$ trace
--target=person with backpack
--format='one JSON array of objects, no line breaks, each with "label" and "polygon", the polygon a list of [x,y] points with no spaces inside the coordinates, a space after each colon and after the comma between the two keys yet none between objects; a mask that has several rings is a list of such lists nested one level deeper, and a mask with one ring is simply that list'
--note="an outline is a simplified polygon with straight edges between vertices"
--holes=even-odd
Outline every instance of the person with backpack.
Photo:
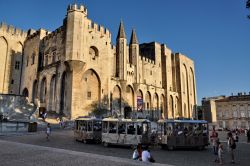
[{"label": "person with backpack", "polygon": [[229,151],[231,158],[231,163],[234,164],[235,163],[234,152],[235,148],[236,150],[236,145],[235,141],[231,132],[229,132],[228,135],[228,143]]}]

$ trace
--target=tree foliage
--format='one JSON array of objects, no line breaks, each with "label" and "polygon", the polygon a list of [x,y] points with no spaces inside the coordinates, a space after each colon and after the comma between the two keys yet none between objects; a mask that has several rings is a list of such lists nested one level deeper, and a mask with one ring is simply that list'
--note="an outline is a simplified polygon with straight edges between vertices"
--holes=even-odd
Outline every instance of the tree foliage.
[{"label": "tree foliage", "polygon": [[[246,3],[246,8],[250,9],[250,0],[247,0]],[[249,20],[250,19],[250,15],[248,15]]]}]

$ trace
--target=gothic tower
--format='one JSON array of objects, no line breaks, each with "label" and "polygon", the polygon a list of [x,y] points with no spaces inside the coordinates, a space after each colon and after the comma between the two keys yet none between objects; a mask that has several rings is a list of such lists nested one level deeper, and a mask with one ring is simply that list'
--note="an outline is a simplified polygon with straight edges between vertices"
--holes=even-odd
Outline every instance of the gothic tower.
[{"label": "gothic tower", "polygon": [[127,57],[126,59],[127,53],[127,41],[124,29],[123,22],[121,21],[119,28],[118,34],[116,40],[116,77],[118,77],[122,80],[126,80],[127,76]]},{"label": "gothic tower", "polygon": [[136,83],[139,83],[139,45],[136,34],[135,30],[133,28],[130,41],[129,50],[129,63],[130,63],[134,65],[136,70],[135,69],[136,75],[136,79],[135,77]]}]

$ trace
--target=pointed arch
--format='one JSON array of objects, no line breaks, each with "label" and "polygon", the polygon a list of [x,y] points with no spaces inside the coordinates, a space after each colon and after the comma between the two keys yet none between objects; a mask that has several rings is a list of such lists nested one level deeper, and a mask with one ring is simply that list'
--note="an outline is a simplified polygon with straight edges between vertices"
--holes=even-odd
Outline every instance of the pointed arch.
[{"label": "pointed arch", "polygon": [[61,82],[60,89],[60,107],[59,114],[63,115],[65,107],[66,99],[66,97],[65,99],[67,89],[66,86],[67,88],[66,84],[66,80],[67,76],[66,71],[64,71],[61,76],[60,84]]},{"label": "pointed arch", "polygon": [[126,88],[126,96],[128,105],[133,108],[134,106],[134,91],[131,85],[128,85]]},{"label": "pointed arch", "polygon": [[149,91],[147,91],[145,97],[145,106],[146,110],[150,110],[152,106],[151,103],[151,95]]},{"label": "pointed arch", "polygon": [[1,61],[0,69],[1,73],[0,74],[0,93],[4,93],[5,80],[5,76],[7,73],[6,74],[7,61],[8,47],[8,43],[5,37],[1,36],[0,39],[0,63]]},{"label": "pointed arch", "polygon": [[174,96],[170,95],[169,102],[169,111],[167,112],[171,113],[172,118],[174,119],[175,118],[174,109],[174,102],[173,97]]},{"label": "pointed arch", "polygon": [[186,92],[187,106],[186,110],[188,115],[185,114],[186,117],[190,118],[190,104],[189,93],[190,95],[189,90],[189,84],[188,77],[188,73],[187,69],[186,64],[183,63],[184,68],[185,72],[185,82],[186,86],[185,84]]},{"label": "pointed arch", "polygon": [[180,107],[181,109],[180,104],[179,102],[180,102],[177,96],[175,98],[175,108],[176,112],[175,113],[175,117],[181,117],[182,115],[182,114]]},{"label": "pointed arch", "polygon": [[113,88],[112,99],[112,110],[119,111],[121,111],[121,88],[117,85]]},{"label": "pointed arch", "polygon": [[46,99],[47,87],[47,82],[46,77],[44,77],[41,82],[40,87],[40,102],[42,103],[46,103]]},{"label": "pointed arch", "polygon": [[29,97],[29,92],[27,88],[24,88],[22,92],[22,95],[25,97]]},{"label": "pointed arch", "polygon": [[101,83],[100,78],[97,72],[93,69],[89,69],[85,71],[83,75],[81,84],[82,90],[82,103],[84,103],[83,110],[85,112],[82,112],[83,115],[87,115],[92,111],[100,108],[101,98]]},{"label": "pointed arch", "polygon": [[54,74],[51,78],[50,84],[49,99],[49,109],[50,111],[54,111],[55,110],[54,107],[55,109],[54,105],[55,107],[55,102],[56,88],[56,75]]},{"label": "pointed arch", "polygon": [[191,88],[193,95],[194,104],[196,104],[196,94],[195,81],[194,71],[190,66],[191,79],[192,85],[191,83],[192,88]]},{"label": "pointed arch", "polygon": [[161,104],[160,103],[161,113],[162,113],[164,118],[167,118],[168,116],[168,114],[165,108],[165,97],[163,93],[161,96],[160,102]]},{"label": "pointed arch", "polygon": [[143,111],[144,107],[143,109],[143,102],[144,104],[143,97],[143,93],[141,89],[138,89],[136,93],[136,98],[137,102],[136,100],[137,104],[137,111]]},{"label": "pointed arch", "polygon": [[154,93],[153,100],[153,106],[155,110],[159,110],[159,98],[157,93]]},{"label": "pointed arch", "polygon": [[33,83],[32,92],[32,102],[34,103],[36,98],[37,98],[38,82],[36,79]]}]

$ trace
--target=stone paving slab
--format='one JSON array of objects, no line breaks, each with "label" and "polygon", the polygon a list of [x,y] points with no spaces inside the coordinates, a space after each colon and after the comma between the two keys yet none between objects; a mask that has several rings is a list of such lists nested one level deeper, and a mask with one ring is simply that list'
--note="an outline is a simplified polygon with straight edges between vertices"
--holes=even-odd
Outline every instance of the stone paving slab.
[{"label": "stone paving slab", "polygon": [[164,166],[162,165],[168,166],[167,164],[149,163],[145,163],[128,159],[116,157],[108,156],[93,154],[88,153],[62,149],[49,147],[42,147],[42,146],[26,144],[6,141],[0,140],[0,165],[9,166],[40,166],[68,166],[72,165],[76,166],[78,165],[97,166],[101,165],[106,166],[111,166],[115,165],[117,166],[140,165],[145,165]]}]

